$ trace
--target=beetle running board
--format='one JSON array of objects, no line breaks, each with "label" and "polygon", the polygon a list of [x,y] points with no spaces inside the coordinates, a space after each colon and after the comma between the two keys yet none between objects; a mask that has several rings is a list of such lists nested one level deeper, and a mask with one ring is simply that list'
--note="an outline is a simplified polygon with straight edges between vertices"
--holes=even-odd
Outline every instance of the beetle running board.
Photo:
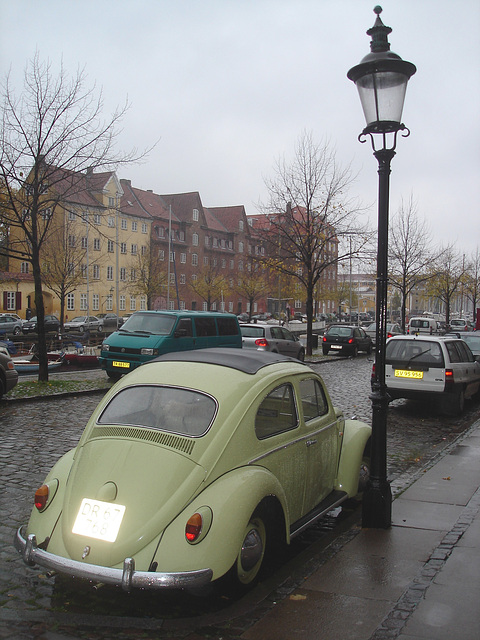
[{"label": "beetle running board", "polygon": [[290,538],[293,538],[298,535],[314,522],[339,505],[348,499],[348,493],[341,491],[332,491],[326,498],[307,514],[290,526]]}]

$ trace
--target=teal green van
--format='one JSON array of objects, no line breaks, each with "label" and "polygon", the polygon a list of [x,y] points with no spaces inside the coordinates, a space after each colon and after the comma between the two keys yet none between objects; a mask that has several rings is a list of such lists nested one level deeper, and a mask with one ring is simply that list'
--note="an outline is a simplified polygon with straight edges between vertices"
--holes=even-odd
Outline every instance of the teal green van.
[{"label": "teal green van", "polygon": [[174,311],[138,311],[133,314],[119,330],[109,335],[102,344],[99,361],[100,365],[111,379],[119,379],[121,375],[160,355],[171,352],[214,347],[225,347],[242,348],[242,339],[236,315],[218,312]]}]

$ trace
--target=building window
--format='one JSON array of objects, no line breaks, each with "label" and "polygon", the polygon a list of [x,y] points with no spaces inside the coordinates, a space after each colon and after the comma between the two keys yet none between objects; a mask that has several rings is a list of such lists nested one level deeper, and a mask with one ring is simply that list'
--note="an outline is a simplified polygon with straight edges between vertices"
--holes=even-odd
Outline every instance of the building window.
[{"label": "building window", "polygon": [[203,301],[202,304],[202,310],[204,311],[208,311],[208,306],[206,301]]},{"label": "building window", "polygon": [[144,245],[142,245],[141,248],[141,255],[144,256],[146,255],[147,251],[147,247]]},{"label": "building window", "polygon": [[244,223],[242,219],[240,219],[239,222],[239,230],[242,231],[244,230]]},{"label": "building window", "polygon": [[140,298],[140,310],[146,310],[147,308],[147,299],[145,295],[141,295]]},{"label": "building window", "polygon": [[137,231],[137,227],[138,225],[137,221],[132,221],[131,226],[132,232],[136,232]]},{"label": "building window", "polygon": [[164,261],[165,257],[165,251],[163,249],[159,249],[158,252],[158,256],[159,260]]},{"label": "building window", "polygon": [[180,274],[180,283],[181,285],[185,285],[186,283],[186,274]]},{"label": "building window", "polygon": [[239,252],[239,253],[243,253],[244,249],[244,245],[243,242],[239,242],[238,248]]},{"label": "building window", "polygon": [[170,284],[173,284],[174,285],[176,280],[175,277],[175,273],[170,273]]},{"label": "building window", "polygon": [[29,263],[27,262],[22,262],[21,265],[21,273],[29,273]]},{"label": "building window", "polygon": [[113,280],[113,266],[107,266],[107,280]]},{"label": "building window", "polygon": [[108,252],[114,253],[114,244],[113,240],[108,240]]},{"label": "building window", "polygon": [[95,238],[94,240],[93,249],[99,251],[100,249],[100,240],[99,238]]},{"label": "building window", "polygon": [[106,305],[106,310],[108,311],[112,311],[113,309],[113,295],[109,295],[107,296]]},{"label": "building window", "polygon": [[195,232],[192,236],[192,245],[197,246],[198,246],[199,238],[198,234],[196,233]]},{"label": "building window", "polygon": [[76,217],[75,213],[71,211],[70,211],[68,215],[68,220],[70,221],[74,221]]},{"label": "building window", "polygon": [[10,291],[6,293],[6,303],[7,303],[6,307],[8,311],[16,311],[16,292],[14,291]]},{"label": "building window", "polygon": [[75,295],[74,293],[70,293],[68,294],[67,295],[66,301],[67,307],[67,311],[73,311],[75,308]]},{"label": "building window", "polygon": [[181,229],[178,233],[179,240],[183,242],[185,241],[185,232],[182,230]]},{"label": "building window", "polygon": [[133,255],[137,255],[137,244],[132,244],[131,247],[131,254]]},{"label": "building window", "polygon": [[210,244],[210,238],[209,236],[205,236],[204,239],[204,243],[205,247],[208,247]]},{"label": "building window", "polygon": [[99,294],[93,294],[92,297],[92,307],[93,311],[98,311],[99,309]]},{"label": "building window", "polygon": [[85,293],[81,293],[80,296],[80,310],[83,311],[87,310],[88,308],[88,303],[87,294]]},{"label": "building window", "polygon": [[121,252],[122,254],[126,254],[127,252],[127,244],[124,242],[122,242],[120,246],[121,246]]},{"label": "building window", "polygon": [[136,309],[136,297],[132,296],[130,298],[130,311],[135,311]]},{"label": "building window", "polygon": [[109,197],[108,200],[108,205],[110,208],[114,208],[115,206],[115,198],[113,197]]},{"label": "building window", "polygon": [[119,273],[119,277],[121,281],[126,281],[126,269],[125,267],[121,267]]},{"label": "building window", "polygon": [[101,218],[100,214],[96,213],[98,214],[94,214],[93,219],[94,224],[99,225],[101,224]]},{"label": "building window", "polygon": [[87,249],[88,247],[88,239],[86,236],[81,238],[81,245],[82,249]]},{"label": "building window", "polygon": [[128,226],[127,224],[127,220],[124,218],[122,218],[121,221],[121,229],[123,230],[127,230]]},{"label": "building window", "polygon": [[119,307],[121,311],[125,311],[126,309],[126,296],[124,295],[120,295],[119,298]]},{"label": "building window", "polygon": [[234,261],[232,258],[230,261],[230,269],[233,270],[234,268]]},{"label": "building window", "polygon": [[195,208],[193,210],[193,221],[198,221],[199,219],[199,210]]},{"label": "building window", "polygon": [[187,258],[187,254],[185,253],[181,253],[180,256],[180,263],[182,264],[186,264]]},{"label": "building window", "polygon": [[165,232],[164,227],[158,226],[160,227],[156,227],[157,236],[160,238],[164,238],[165,234]]},{"label": "building window", "polygon": [[133,283],[136,279],[136,270],[135,268],[131,268],[130,275],[130,279]]},{"label": "building window", "polygon": [[194,253],[192,253],[192,266],[198,266],[198,254]]},{"label": "building window", "polygon": [[100,279],[100,269],[99,265],[95,264],[94,266],[93,264],[93,278],[97,280]]},{"label": "building window", "polygon": [[68,246],[71,247],[75,247],[75,236],[73,235],[69,235],[68,238]]},{"label": "building window", "polygon": [[113,228],[115,227],[115,220],[114,216],[108,216],[108,227]]},{"label": "building window", "polygon": [[209,262],[209,258],[208,256],[204,256],[203,261],[204,266],[208,266]]},{"label": "building window", "polygon": [[141,231],[143,234],[147,234],[148,232],[148,227],[146,223],[142,223]]}]

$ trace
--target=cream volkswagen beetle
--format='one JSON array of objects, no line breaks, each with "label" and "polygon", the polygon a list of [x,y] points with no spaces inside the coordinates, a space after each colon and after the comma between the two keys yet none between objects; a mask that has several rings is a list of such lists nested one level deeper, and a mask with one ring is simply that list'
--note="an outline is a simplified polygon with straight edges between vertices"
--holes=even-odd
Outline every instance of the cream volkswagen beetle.
[{"label": "cream volkswagen beetle", "polygon": [[97,582],[122,586],[127,591],[133,588],[175,588],[198,587],[224,576],[235,583],[248,586],[256,580],[266,553],[280,541],[288,543],[312,522],[348,498],[357,495],[368,473],[369,424],[346,419],[333,406],[321,378],[308,366],[293,359],[268,352],[217,348],[167,354],[139,367],[116,383],[95,409],[76,448],[62,456],[35,494],[35,503],[28,525],[19,529],[14,540],[26,563]]}]

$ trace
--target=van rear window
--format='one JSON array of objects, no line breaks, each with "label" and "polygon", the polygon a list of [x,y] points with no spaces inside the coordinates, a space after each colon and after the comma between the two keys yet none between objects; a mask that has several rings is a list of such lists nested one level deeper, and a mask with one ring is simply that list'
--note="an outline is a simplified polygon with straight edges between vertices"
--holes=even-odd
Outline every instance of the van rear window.
[{"label": "van rear window", "polygon": [[235,318],[229,317],[217,317],[217,321],[218,331],[219,336],[226,336],[239,335],[239,328],[238,323]]}]

